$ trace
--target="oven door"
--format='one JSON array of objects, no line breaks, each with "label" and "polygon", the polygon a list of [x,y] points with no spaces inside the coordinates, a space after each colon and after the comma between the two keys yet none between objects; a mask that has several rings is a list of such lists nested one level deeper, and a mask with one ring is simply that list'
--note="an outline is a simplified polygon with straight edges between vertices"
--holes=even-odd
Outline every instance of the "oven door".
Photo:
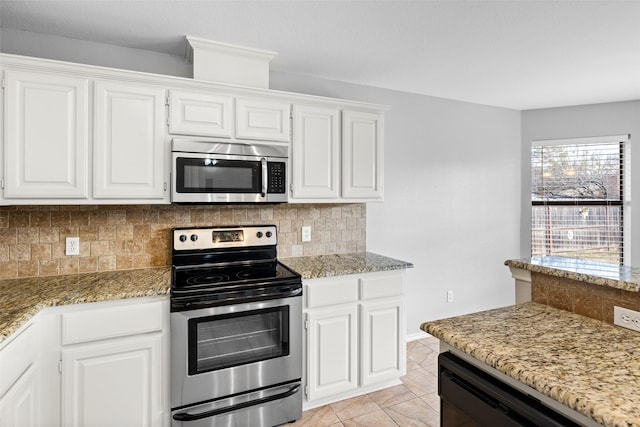
[{"label": "oven door", "polygon": [[287,202],[286,183],[286,159],[273,159],[269,157],[192,153],[173,152],[172,158],[173,170],[172,202],[181,203],[221,203],[270,202]]},{"label": "oven door", "polygon": [[298,380],[302,377],[302,296],[238,304],[171,313],[171,407],[176,408]]}]

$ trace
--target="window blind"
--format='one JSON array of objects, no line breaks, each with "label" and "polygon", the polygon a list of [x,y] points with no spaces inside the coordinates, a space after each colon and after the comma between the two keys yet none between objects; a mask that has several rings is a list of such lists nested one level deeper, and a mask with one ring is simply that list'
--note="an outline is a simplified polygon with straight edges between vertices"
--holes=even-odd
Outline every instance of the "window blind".
[{"label": "window blind", "polygon": [[624,147],[629,136],[575,140],[533,141],[531,152],[532,256],[559,255],[621,264],[623,259]]}]

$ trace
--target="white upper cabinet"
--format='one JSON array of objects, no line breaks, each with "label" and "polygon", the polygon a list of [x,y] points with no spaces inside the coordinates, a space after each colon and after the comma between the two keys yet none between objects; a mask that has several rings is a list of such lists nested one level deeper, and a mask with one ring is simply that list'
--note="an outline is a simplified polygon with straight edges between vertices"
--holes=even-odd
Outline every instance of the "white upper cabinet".
[{"label": "white upper cabinet", "polygon": [[340,151],[339,112],[338,108],[295,105],[293,109],[293,134],[291,154],[292,192],[292,197],[300,199],[308,198],[313,199],[338,199],[340,190]]},{"label": "white upper cabinet", "polygon": [[383,106],[307,95],[228,85],[41,59],[0,53],[4,85],[0,101],[0,205],[77,204],[170,204],[170,145],[172,137],[259,144],[263,141],[290,147],[289,178],[289,201],[293,203],[342,203],[383,201]]},{"label": "white upper cabinet", "polygon": [[95,83],[94,158],[94,197],[116,199],[167,199],[169,191],[165,191],[165,183],[169,181],[165,174],[165,154],[168,150],[168,146],[165,142],[164,111],[165,90],[161,88],[99,81]]},{"label": "white upper cabinet", "polygon": [[20,71],[7,71],[5,75],[5,137],[4,144],[6,181],[4,192],[5,199],[37,198],[50,199],[84,199],[88,197],[89,111],[89,83],[88,79]]},{"label": "white upper cabinet", "polygon": [[170,109],[169,130],[172,135],[188,135],[221,138],[227,138],[235,140],[258,140],[285,142],[290,142],[290,103],[277,100],[250,98],[235,98],[230,95],[177,90],[170,90]]},{"label": "white upper cabinet", "polygon": [[169,132],[175,134],[228,138],[233,138],[233,100],[232,96],[179,90],[170,90],[170,111]]},{"label": "white upper cabinet", "polygon": [[288,142],[290,141],[290,104],[285,102],[271,101],[260,99],[236,98],[236,138],[240,139],[261,140]]},{"label": "white upper cabinet", "polygon": [[292,188],[290,202],[298,203],[347,202],[383,201],[383,196],[383,113],[343,110],[340,115],[339,104],[334,107],[297,105],[293,109],[293,126],[291,172]]},{"label": "white upper cabinet", "polygon": [[383,199],[383,155],[382,118],[380,114],[350,111],[343,111],[342,118],[342,197],[349,199]]}]

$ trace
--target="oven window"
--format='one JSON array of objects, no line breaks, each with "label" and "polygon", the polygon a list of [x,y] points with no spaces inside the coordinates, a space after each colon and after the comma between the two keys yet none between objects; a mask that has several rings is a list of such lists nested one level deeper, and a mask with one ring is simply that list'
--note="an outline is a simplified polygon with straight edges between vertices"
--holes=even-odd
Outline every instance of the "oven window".
[{"label": "oven window", "polygon": [[199,318],[189,320],[189,375],[236,366],[289,355],[289,306],[279,307]]},{"label": "oven window", "polygon": [[177,192],[182,193],[259,193],[261,189],[261,163],[256,161],[226,160],[191,158],[184,158],[180,157],[176,159],[177,187]]}]

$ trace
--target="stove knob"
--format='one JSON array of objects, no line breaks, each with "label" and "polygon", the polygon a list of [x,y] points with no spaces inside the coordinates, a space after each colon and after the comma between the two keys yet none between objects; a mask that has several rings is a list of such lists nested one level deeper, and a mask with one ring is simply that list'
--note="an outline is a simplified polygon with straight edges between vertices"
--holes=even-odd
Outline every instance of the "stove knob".
[{"label": "stove knob", "polygon": [[268,231],[266,233],[266,237],[269,238],[272,236],[272,232]]},{"label": "stove knob", "polygon": [[263,234],[262,232],[258,231],[256,235],[258,239],[259,238],[262,238]]},{"label": "stove knob", "polygon": [[187,236],[183,234],[184,235],[181,235],[180,234],[179,239],[181,242],[185,242],[187,240]]},{"label": "stove knob", "polygon": [[198,236],[196,234],[192,234],[190,237],[191,241],[193,241],[194,242],[198,240]]}]

